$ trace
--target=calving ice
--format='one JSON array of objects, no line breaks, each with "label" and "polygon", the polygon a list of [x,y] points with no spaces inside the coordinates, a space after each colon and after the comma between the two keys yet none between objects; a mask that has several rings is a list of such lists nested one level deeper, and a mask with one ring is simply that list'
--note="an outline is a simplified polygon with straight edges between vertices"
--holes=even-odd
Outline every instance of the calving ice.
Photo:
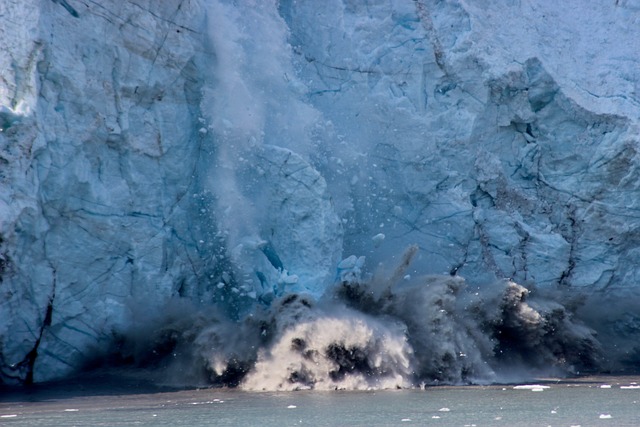
[{"label": "calving ice", "polygon": [[246,389],[363,388],[413,387],[424,383],[486,383],[534,376],[627,371],[637,368],[640,309],[638,305],[639,139],[638,7],[622,0],[587,8],[573,0],[559,4],[530,0],[482,7],[463,1],[318,2],[185,0],[158,4],[29,0],[0,6],[2,44],[0,94],[0,382],[10,384],[57,380],[97,365],[138,370],[163,383],[236,385]]}]

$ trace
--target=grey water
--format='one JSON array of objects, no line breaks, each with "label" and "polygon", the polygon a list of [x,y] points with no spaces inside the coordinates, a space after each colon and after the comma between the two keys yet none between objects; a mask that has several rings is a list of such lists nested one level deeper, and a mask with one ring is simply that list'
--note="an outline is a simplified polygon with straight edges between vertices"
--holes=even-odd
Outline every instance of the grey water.
[{"label": "grey water", "polygon": [[546,381],[516,385],[466,386],[439,386],[413,390],[345,391],[248,392],[231,389],[198,389],[162,392],[82,389],[39,389],[35,391],[4,393],[0,396],[0,426],[229,426],[409,426],[413,425],[440,426],[640,426],[640,377],[594,377],[567,381]]}]

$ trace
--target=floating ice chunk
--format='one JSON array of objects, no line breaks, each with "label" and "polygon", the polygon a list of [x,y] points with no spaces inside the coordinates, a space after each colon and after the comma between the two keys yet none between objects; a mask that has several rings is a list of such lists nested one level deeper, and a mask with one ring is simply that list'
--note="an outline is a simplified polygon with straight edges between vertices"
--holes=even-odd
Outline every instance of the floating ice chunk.
[{"label": "floating ice chunk", "polygon": [[401,419],[401,422],[408,422],[413,421],[409,418],[405,418]]},{"label": "floating ice chunk", "polygon": [[380,245],[384,240],[386,236],[382,233],[379,233],[372,237],[372,241],[373,241],[375,247],[379,247]]},{"label": "floating ice chunk", "polygon": [[294,409],[298,407],[295,405],[290,405],[286,407],[289,409]]},{"label": "floating ice chunk", "polygon": [[78,409],[65,409],[64,412],[77,412],[80,410]]},{"label": "floating ice chunk", "polygon": [[449,412],[450,410],[449,408],[445,407],[441,408],[437,411],[442,412]]},{"label": "floating ice chunk", "polygon": [[601,419],[610,419],[613,417],[609,414],[600,414],[599,417]]},{"label": "floating ice chunk", "polygon": [[5,415],[0,415],[0,418],[12,418],[17,417],[17,414],[9,414]]},{"label": "floating ice chunk", "polygon": [[604,385],[600,385],[600,388],[605,389],[609,389],[613,386],[606,384]]},{"label": "floating ice chunk", "polygon": [[433,417],[432,415],[432,419],[440,419],[441,417],[437,415],[434,415]]},{"label": "floating ice chunk", "polygon": [[517,385],[519,386],[514,386],[513,389],[518,390],[529,390],[539,392],[539,391],[543,391],[550,388],[549,386],[539,385]]},{"label": "floating ice chunk", "polygon": [[640,389],[640,385],[630,385],[628,386],[621,386],[620,389]]}]

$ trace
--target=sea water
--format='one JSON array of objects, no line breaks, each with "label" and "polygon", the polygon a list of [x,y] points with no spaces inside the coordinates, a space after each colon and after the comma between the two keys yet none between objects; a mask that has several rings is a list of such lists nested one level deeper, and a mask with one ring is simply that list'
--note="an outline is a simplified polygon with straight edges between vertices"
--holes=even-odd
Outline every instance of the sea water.
[{"label": "sea water", "polygon": [[234,426],[409,426],[413,425],[440,426],[640,426],[640,377],[597,377],[571,381],[546,381],[537,383],[483,386],[441,386],[410,390],[393,390],[358,392],[348,391],[302,391],[281,393],[265,392],[246,392],[229,389],[201,389],[164,392],[141,392],[113,393],[108,390],[90,390],[86,396],[82,390],[39,390],[32,392],[5,393],[0,399],[0,426]]}]

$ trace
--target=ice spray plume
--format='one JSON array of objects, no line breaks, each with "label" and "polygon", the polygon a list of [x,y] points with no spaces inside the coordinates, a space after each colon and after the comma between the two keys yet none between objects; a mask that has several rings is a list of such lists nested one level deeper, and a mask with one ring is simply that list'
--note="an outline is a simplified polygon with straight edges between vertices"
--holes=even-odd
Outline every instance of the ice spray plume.
[{"label": "ice spray plume", "polygon": [[128,351],[144,361],[145,355],[154,354],[170,372],[186,376],[185,372],[205,383],[240,387],[250,390],[341,389],[374,389],[418,386],[422,384],[461,384],[519,380],[539,375],[566,375],[598,368],[602,362],[602,353],[593,331],[576,319],[573,310],[511,281],[503,280],[482,289],[468,290],[465,280],[457,276],[427,276],[414,279],[405,274],[417,250],[413,245],[405,251],[398,266],[387,276],[379,272],[368,279],[347,274],[320,300],[301,294],[290,293],[234,323],[213,311],[195,310],[175,305],[165,319],[156,319],[153,333],[142,331],[123,340],[139,347]]},{"label": "ice spray plume", "polygon": [[360,389],[405,387],[410,386],[411,349],[406,340],[403,326],[398,323],[375,318],[363,313],[341,306],[332,306],[312,303],[305,297],[291,295],[277,304],[273,319],[273,338],[269,345],[260,350],[255,366],[242,383],[241,387],[248,390],[341,389]]},{"label": "ice spray plume", "polygon": [[[209,151],[202,191],[212,199],[211,223],[216,225],[224,256],[233,270],[228,273],[238,280],[238,293],[268,301],[289,291],[314,291],[318,296],[331,279],[330,274],[340,257],[341,223],[332,206],[324,179],[309,162],[309,155],[312,151],[311,129],[316,128],[320,113],[300,99],[299,89],[292,63],[287,27],[273,2],[242,1],[242,8],[234,2],[214,0],[207,5],[208,45],[211,51],[211,78],[204,87],[201,107]],[[294,269],[296,274],[286,274]]]}]

